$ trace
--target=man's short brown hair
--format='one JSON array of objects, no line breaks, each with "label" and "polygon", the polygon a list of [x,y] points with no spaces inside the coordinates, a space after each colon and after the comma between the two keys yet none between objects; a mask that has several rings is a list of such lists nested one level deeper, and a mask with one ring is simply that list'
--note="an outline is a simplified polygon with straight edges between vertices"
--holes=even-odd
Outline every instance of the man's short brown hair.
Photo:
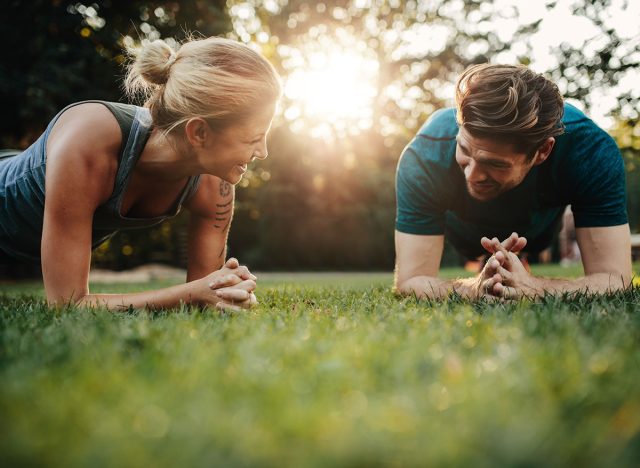
[{"label": "man's short brown hair", "polygon": [[512,144],[516,152],[525,153],[530,157],[534,156],[537,149],[548,138],[563,134],[564,127],[561,121],[564,110],[562,97],[556,85],[545,77],[532,71],[524,66],[482,64],[468,67],[459,78],[456,87],[457,118],[459,125],[472,135],[479,138],[491,138]]}]

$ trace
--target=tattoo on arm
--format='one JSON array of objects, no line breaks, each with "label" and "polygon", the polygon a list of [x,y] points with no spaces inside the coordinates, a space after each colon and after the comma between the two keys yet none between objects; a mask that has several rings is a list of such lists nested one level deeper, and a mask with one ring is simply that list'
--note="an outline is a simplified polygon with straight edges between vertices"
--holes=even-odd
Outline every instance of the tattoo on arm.
[{"label": "tattoo on arm", "polygon": [[[216,211],[214,219],[214,228],[219,229],[226,230],[229,225],[233,207],[233,186],[229,183],[225,181],[221,181],[219,187],[219,193],[221,197],[226,198],[231,196],[230,200],[224,203],[216,203]],[[224,221],[228,222],[223,227]]]},{"label": "tattoo on arm", "polygon": [[232,192],[232,186],[229,182],[223,181],[221,181],[220,186],[220,190],[219,192],[222,197],[226,197],[230,195]]},{"label": "tattoo on arm", "polygon": [[[223,231],[227,229],[231,221],[231,216],[223,216],[226,214],[230,212],[232,210],[229,210],[223,213],[216,212],[216,214],[214,218],[214,227],[219,229],[221,226]],[[226,222],[223,228],[223,224],[226,220]]]},{"label": "tattoo on arm", "polygon": [[[229,226],[231,213],[233,208],[233,186],[229,183],[225,181],[221,181],[219,187],[219,195],[224,198],[231,196],[231,200],[225,203],[216,203],[216,209],[214,227],[218,229],[222,228],[223,232]],[[224,220],[228,222],[222,227]]]},{"label": "tattoo on arm", "polygon": [[226,231],[230,224],[231,220],[231,218],[229,218],[228,217],[227,222],[222,229],[224,231]]}]

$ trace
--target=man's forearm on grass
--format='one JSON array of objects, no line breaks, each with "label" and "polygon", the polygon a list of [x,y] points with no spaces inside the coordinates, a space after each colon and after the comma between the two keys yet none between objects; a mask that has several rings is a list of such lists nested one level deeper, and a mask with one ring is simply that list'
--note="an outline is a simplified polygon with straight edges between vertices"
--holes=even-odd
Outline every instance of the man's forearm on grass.
[{"label": "man's forearm on grass", "polygon": [[617,274],[611,273],[595,273],[581,278],[574,279],[552,278],[535,277],[537,285],[536,290],[537,294],[551,293],[576,292],[605,293],[616,291],[628,288],[631,284],[631,279],[630,275]]},{"label": "man's forearm on grass", "polygon": [[477,297],[477,292],[474,287],[478,278],[469,278],[450,280],[446,280],[435,277],[421,276],[417,276],[396,284],[396,291],[402,295],[410,295],[414,294],[419,298],[443,298],[449,296],[452,292],[466,298],[473,298]]}]

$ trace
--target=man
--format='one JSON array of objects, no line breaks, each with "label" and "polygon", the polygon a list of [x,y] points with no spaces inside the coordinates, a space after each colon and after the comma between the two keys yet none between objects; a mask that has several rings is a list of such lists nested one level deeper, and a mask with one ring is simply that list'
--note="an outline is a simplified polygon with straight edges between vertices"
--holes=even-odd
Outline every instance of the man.
[{"label": "man", "polygon": [[[630,236],[626,210],[624,164],[614,140],[576,108],[564,103],[556,85],[525,67],[483,64],[470,67],[460,77],[456,86],[456,107],[435,112],[403,152],[397,170],[396,269],[396,288],[402,294],[415,294],[419,297],[442,297],[453,291],[471,299],[488,294],[505,298],[533,297],[545,294],[576,291],[604,292],[627,287],[631,281]],[[563,212],[570,204],[575,216],[576,234],[586,276],[573,280],[540,278],[530,275],[516,255],[522,249],[534,255],[548,247],[560,226]],[[486,253],[494,254],[477,278],[449,281],[437,278],[445,236],[458,251],[470,258]]]}]

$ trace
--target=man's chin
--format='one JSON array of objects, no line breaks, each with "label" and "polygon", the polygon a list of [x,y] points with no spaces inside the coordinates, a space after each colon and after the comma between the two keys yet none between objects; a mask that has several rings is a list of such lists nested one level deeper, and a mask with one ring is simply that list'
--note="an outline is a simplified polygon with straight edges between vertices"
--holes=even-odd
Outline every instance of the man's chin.
[{"label": "man's chin", "polygon": [[501,192],[494,187],[486,190],[477,190],[467,184],[467,190],[470,196],[475,199],[479,201],[489,201],[496,198]]}]

